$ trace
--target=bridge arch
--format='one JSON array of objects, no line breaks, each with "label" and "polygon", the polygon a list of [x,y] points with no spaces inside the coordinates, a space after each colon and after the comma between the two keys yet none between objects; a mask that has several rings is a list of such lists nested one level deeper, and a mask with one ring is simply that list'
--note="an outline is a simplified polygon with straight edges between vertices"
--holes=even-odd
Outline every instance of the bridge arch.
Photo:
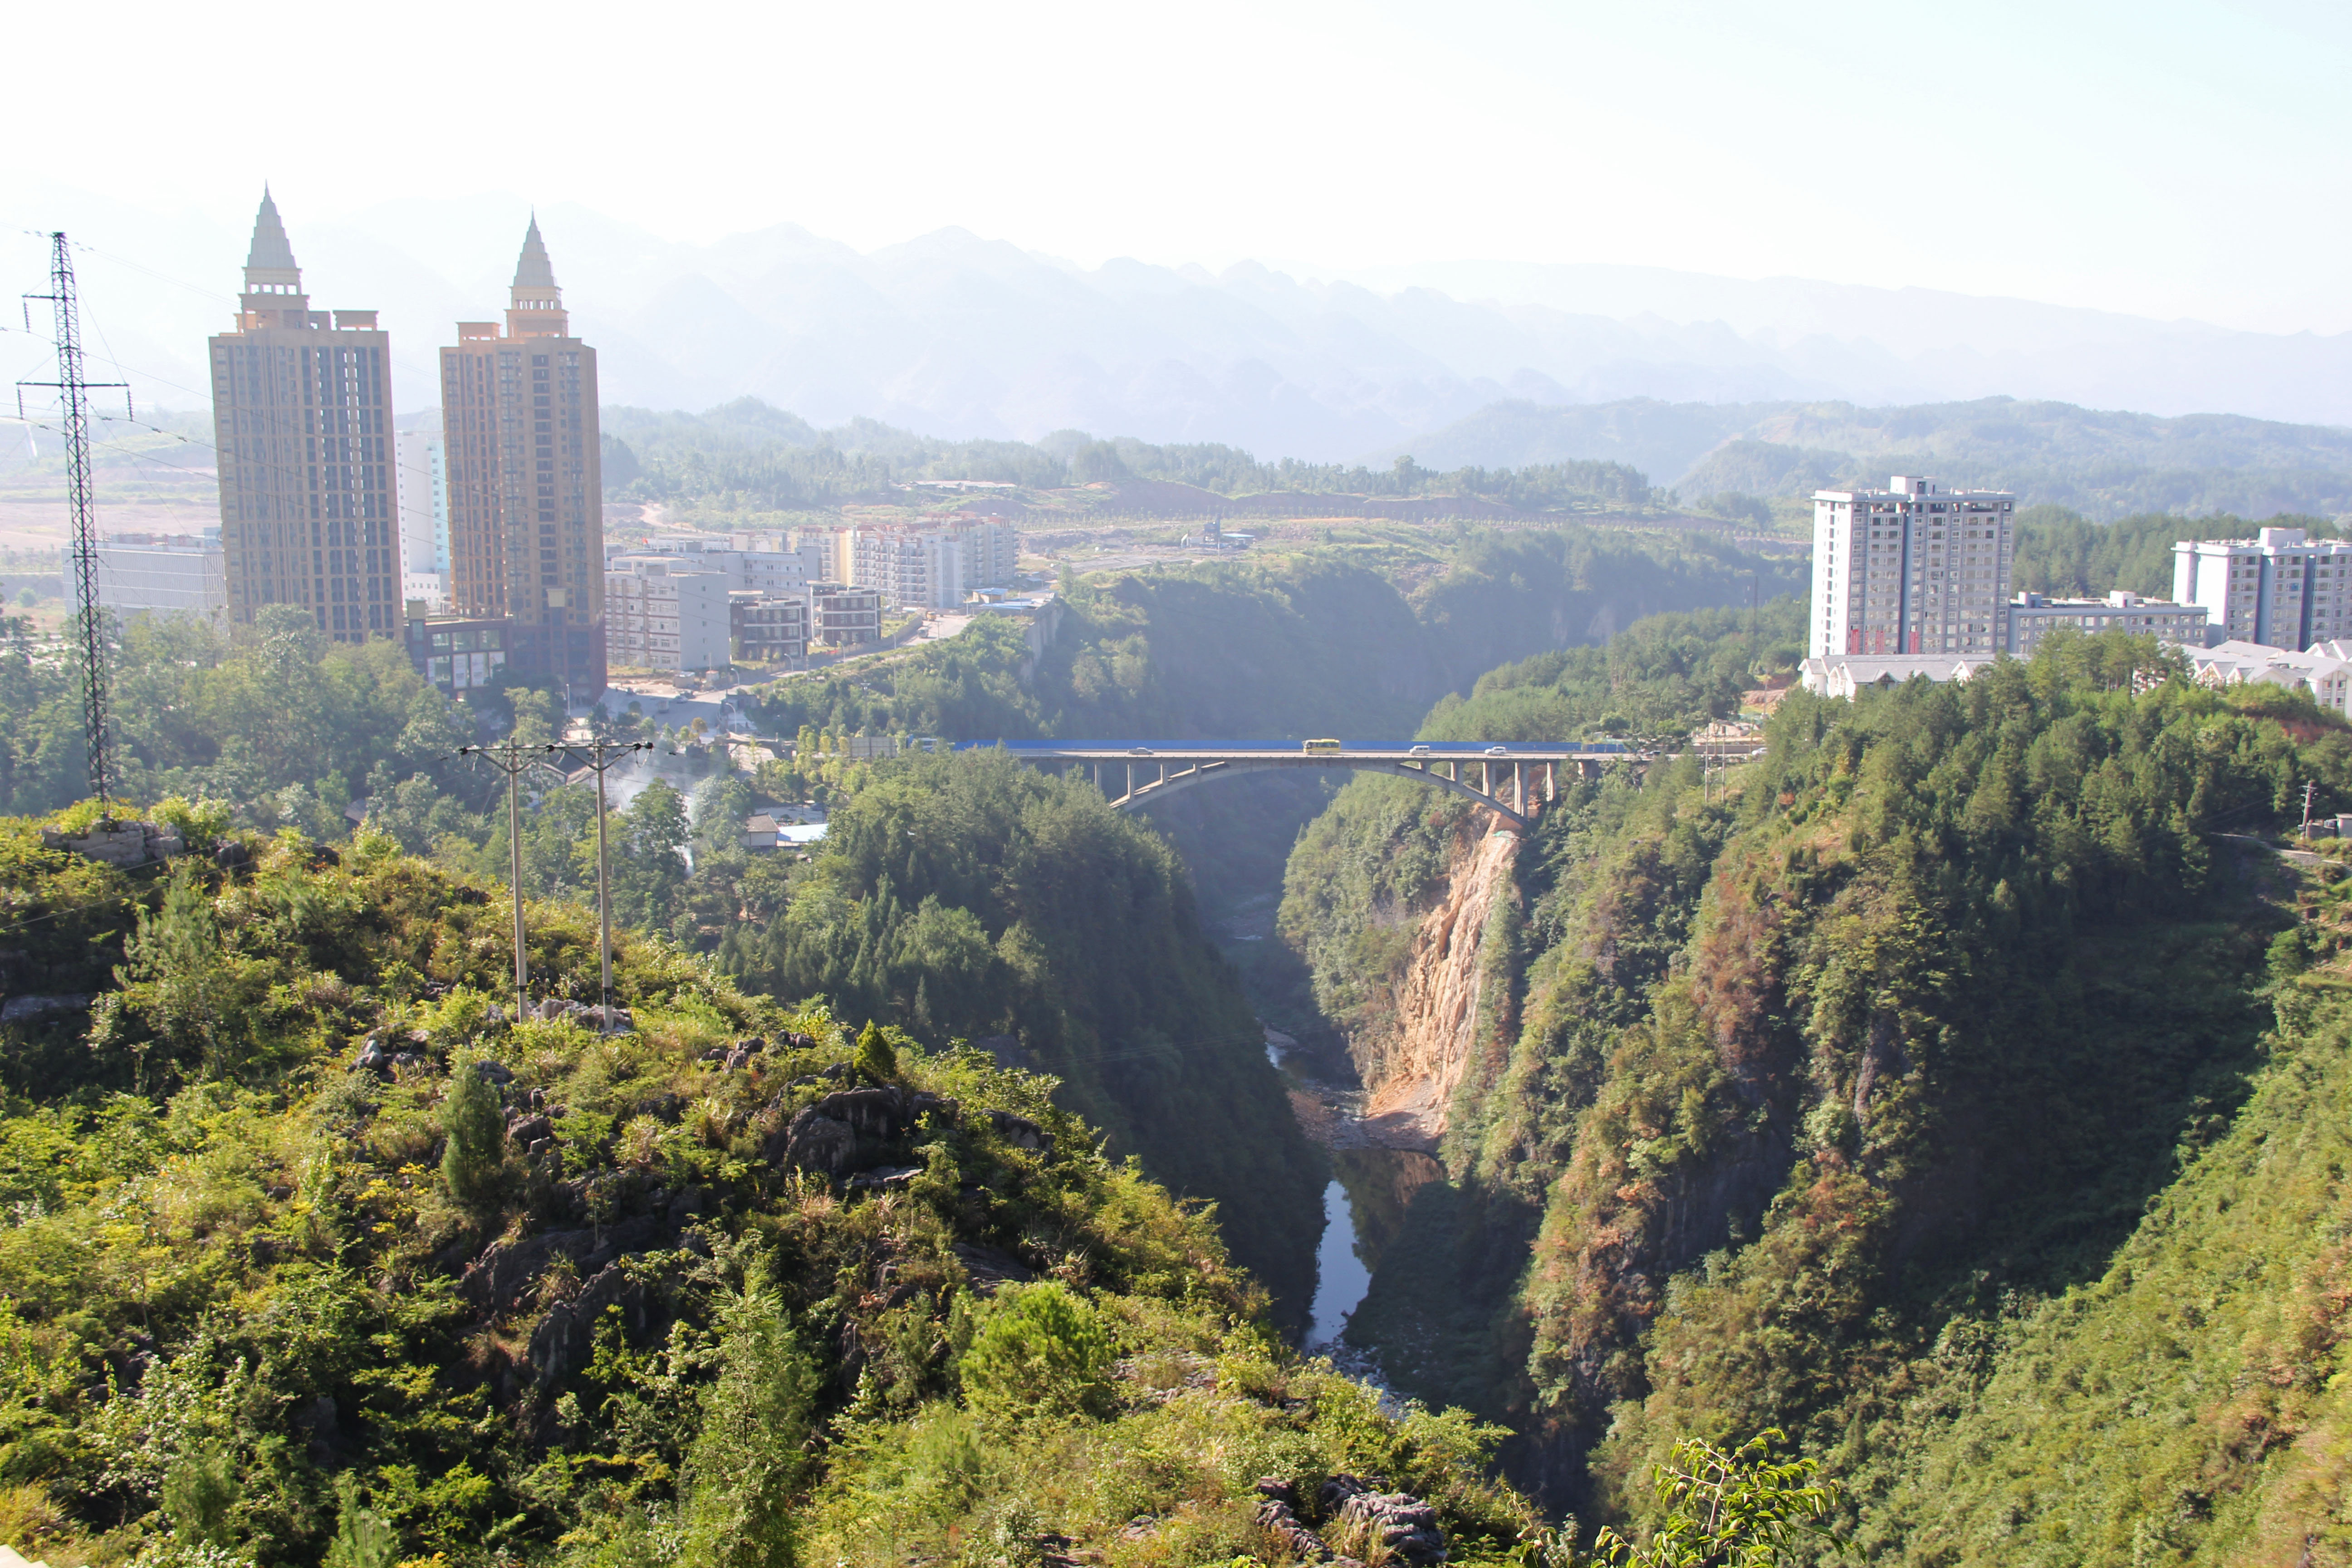
[{"label": "bridge arch", "polygon": [[1386,759],[1342,759],[1315,760],[1301,763],[1284,760],[1237,759],[1230,761],[1204,761],[1176,773],[1139,784],[1130,791],[1108,798],[1114,810],[1132,811],[1155,803],[1179,792],[1213,780],[1240,774],[1307,766],[1345,768],[1351,771],[1381,773],[1430,784],[1459,795],[1496,813],[1522,829],[1531,826],[1533,819],[1495,796],[1430,768]]}]

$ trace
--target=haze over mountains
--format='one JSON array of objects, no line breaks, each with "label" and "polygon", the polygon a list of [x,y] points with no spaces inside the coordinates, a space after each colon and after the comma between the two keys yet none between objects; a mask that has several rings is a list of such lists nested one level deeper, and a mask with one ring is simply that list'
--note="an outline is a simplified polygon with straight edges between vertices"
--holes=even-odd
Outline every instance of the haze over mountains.
[{"label": "haze over mountains", "polygon": [[[1870,406],[2012,395],[2165,415],[2216,413],[2352,425],[2352,334],[2269,335],[2005,300],[1602,266],[1530,267],[1468,262],[1344,275],[1243,263],[1218,273],[1118,259],[1090,270],[953,228],[865,254],[786,224],[700,246],[674,242],[577,206],[540,214],[573,319],[601,351],[605,402],[694,409],[751,395],[826,426],[863,415],[940,436],[1033,437],[1066,426],[1164,441],[1227,441],[1264,453],[1339,461],[1387,452],[1506,401],[1561,407],[1636,396],[1704,405],[1839,399]],[[299,193],[279,192],[296,251],[320,307],[379,307],[396,343],[395,395],[404,410],[434,404],[433,353],[457,320],[491,317],[500,305],[526,207],[506,196],[393,203],[334,223],[308,219]],[[161,214],[58,190],[47,217],[92,245],[85,286],[93,326],[148,403],[199,405],[203,338],[222,325],[244,253],[250,212]],[[1671,482],[1686,464],[1654,462],[1653,477]],[[1497,448],[1462,460],[1523,461]]]}]

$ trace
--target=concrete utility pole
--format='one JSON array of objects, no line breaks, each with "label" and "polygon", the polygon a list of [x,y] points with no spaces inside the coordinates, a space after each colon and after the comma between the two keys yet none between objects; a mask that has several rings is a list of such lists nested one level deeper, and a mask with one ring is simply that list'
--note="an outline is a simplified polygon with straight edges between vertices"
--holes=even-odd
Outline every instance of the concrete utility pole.
[{"label": "concrete utility pole", "polygon": [[499,746],[466,746],[458,749],[457,755],[485,761],[505,773],[509,782],[509,818],[510,858],[510,893],[512,904],[514,979],[518,1022],[528,1010],[528,970],[520,827],[520,780],[523,773],[535,768],[554,772],[547,758],[563,749],[553,744],[520,745],[510,737]]},{"label": "concrete utility pole", "polygon": [[600,739],[583,745],[571,745],[564,750],[586,752],[590,759],[585,765],[595,771],[597,784],[597,809],[598,904],[600,925],[600,1033],[612,1033],[613,982],[606,817],[607,814],[605,773],[609,768],[641,752],[649,752],[655,748],[652,742],[621,742]]},{"label": "concrete utility pole", "polygon": [[2315,782],[2307,782],[2304,787],[2303,817],[2301,837],[2306,841],[2310,837],[2312,808],[2315,789]]}]

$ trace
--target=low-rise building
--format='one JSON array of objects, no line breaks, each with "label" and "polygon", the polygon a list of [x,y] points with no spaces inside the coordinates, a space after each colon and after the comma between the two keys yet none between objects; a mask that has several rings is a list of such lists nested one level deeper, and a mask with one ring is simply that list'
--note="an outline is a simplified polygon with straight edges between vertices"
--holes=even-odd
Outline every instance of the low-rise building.
[{"label": "low-rise building", "polygon": [[1942,655],[1839,655],[1809,657],[1801,667],[1801,679],[1807,689],[1826,696],[1850,699],[1864,689],[1897,686],[1917,677],[1936,682],[1965,681],[1993,662],[1990,657]]},{"label": "low-rise building", "polygon": [[429,615],[424,600],[412,598],[407,605],[405,644],[413,666],[425,679],[446,695],[455,697],[509,679],[509,661],[515,646],[511,623],[505,617],[471,617]]},{"label": "low-rise building", "polygon": [[608,665],[618,668],[680,672],[723,668],[730,663],[730,582],[725,573],[702,570],[673,556],[624,556],[608,564],[605,584],[605,617]]},{"label": "low-rise building", "polygon": [[810,626],[810,601],[806,592],[769,592],[738,589],[728,594],[732,655],[739,662],[793,666],[803,662],[808,650]]},{"label": "low-rise building", "polygon": [[2168,646],[2202,647],[2210,619],[2205,605],[2151,600],[2118,589],[2101,598],[2053,598],[2025,592],[2015,595],[2008,608],[2007,650],[2015,657],[2030,658],[2042,640],[2060,626],[2070,626],[2088,635],[2117,629],[2135,635],[2152,635]]},{"label": "low-rise building", "polygon": [[2210,648],[2187,649],[2192,674],[2201,683],[2217,688],[2241,684],[2273,684],[2307,690],[2319,707],[2352,718],[2352,660],[2341,656],[2351,649],[2343,642],[2320,643],[2305,653],[2273,647],[2246,639],[2228,639]]},{"label": "low-rise building", "polygon": [[227,586],[223,547],[217,529],[202,535],[120,532],[100,541],[96,550],[100,602],[104,607],[122,612],[180,612],[212,617],[227,609]]}]

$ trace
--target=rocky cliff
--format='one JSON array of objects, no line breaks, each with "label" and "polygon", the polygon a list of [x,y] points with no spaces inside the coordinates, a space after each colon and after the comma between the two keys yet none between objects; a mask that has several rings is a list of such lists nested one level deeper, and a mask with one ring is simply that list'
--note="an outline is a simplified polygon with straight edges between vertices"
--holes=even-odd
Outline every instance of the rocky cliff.
[{"label": "rocky cliff", "polygon": [[1517,833],[1498,828],[1483,837],[1458,839],[1434,902],[1412,926],[1401,973],[1393,981],[1394,1011],[1349,1041],[1367,1088],[1365,1120],[1376,1141],[1390,1147],[1437,1152],[1446,1133],[1453,1100],[1474,1059],[1497,1057],[1515,1024],[1508,917],[1520,901],[1514,873],[1523,840]]}]

